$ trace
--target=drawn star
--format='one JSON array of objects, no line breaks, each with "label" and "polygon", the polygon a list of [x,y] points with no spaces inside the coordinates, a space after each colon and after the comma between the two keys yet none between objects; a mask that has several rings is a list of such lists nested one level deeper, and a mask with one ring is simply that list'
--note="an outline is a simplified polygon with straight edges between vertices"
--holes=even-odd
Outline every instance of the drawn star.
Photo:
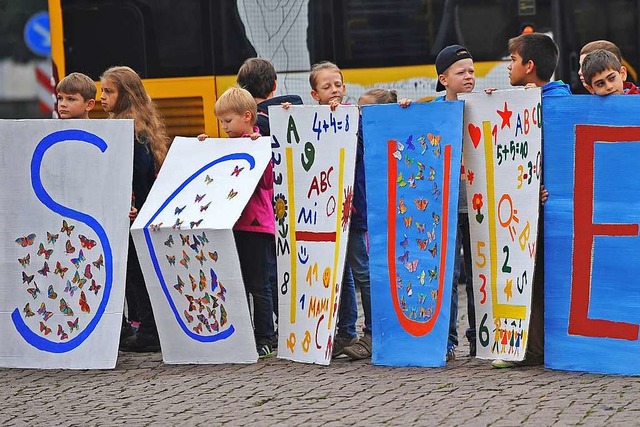
[{"label": "drawn star", "polygon": [[513,297],[512,288],[513,281],[512,279],[508,279],[505,286],[504,291],[508,301]]},{"label": "drawn star", "polygon": [[467,180],[469,184],[469,185],[473,185],[473,183],[475,176],[474,172],[470,170],[468,170],[467,175]]},{"label": "drawn star", "polygon": [[505,100],[504,106],[504,110],[495,110],[502,119],[501,128],[502,130],[505,126],[509,128],[510,128],[510,120],[513,112],[507,108],[507,103]]}]

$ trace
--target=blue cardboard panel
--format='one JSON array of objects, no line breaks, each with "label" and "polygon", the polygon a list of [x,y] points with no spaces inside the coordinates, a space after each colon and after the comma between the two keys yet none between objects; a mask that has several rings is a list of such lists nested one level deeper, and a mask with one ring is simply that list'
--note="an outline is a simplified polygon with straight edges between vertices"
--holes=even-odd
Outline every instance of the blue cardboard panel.
[{"label": "blue cardboard panel", "polygon": [[544,182],[550,196],[544,208],[545,237],[545,365],[554,369],[621,374],[640,375],[638,335],[640,320],[640,289],[635,279],[640,275],[638,225],[640,221],[640,183],[634,177],[640,155],[640,121],[637,117],[640,97],[614,96],[572,96],[545,99],[543,103],[544,159]]},{"label": "blue cardboard panel", "polygon": [[363,106],[363,121],[369,234],[371,247],[370,256],[373,344],[373,364],[394,366],[444,366],[449,322],[457,221],[457,209],[461,158],[463,101],[436,103],[416,103],[405,110],[397,105]]}]

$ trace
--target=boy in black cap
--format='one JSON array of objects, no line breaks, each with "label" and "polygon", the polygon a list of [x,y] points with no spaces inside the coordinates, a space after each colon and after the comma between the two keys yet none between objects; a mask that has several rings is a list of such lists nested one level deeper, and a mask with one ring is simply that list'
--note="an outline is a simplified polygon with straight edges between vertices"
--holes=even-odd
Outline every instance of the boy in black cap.
[{"label": "boy in black cap", "polygon": [[[456,256],[454,270],[452,300],[450,313],[449,334],[447,349],[447,361],[455,360],[455,348],[458,344],[457,327],[458,303],[458,284],[462,267],[464,268],[465,276],[465,285],[467,296],[467,308],[469,327],[465,334],[469,342],[471,358],[476,355],[476,336],[475,315],[471,253],[471,248],[467,207],[464,166],[462,166],[458,206],[458,231],[456,237]],[[475,79],[473,59],[470,53],[465,47],[458,45],[451,45],[444,48],[436,57],[436,69],[438,76],[436,91],[446,90],[445,95],[434,99],[434,102],[457,100],[458,93],[471,92],[475,86]],[[460,251],[462,245],[464,258],[460,258]]]}]

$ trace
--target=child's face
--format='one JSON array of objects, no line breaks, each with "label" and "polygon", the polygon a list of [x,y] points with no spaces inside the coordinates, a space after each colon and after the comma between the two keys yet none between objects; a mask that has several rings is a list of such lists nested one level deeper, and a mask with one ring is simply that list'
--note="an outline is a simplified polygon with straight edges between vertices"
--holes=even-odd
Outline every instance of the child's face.
[{"label": "child's face", "polygon": [[451,65],[443,74],[444,78],[442,84],[446,87],[447,91],[455,94],[469,92],[473,91],[475,84],[475,78],[473,60],[469,58],[466,58],[458,61]]},{"label": "child's face", "polygon": [[375,98],[371,96],[367,95],[363,95],[359,98],[358,103],[359,107],[360,106],[364,105],[375,104],[376,102]]},{"label": "child's face", "polygon": [[611,69],[607,69],[594,75],[589,86],[592,93],[602,96],[613,94],[623,94],[624,81],[626,78],[626,69],[622,68],[620,71]]},{"label": "child's face", "polygon": [[253,133],[252,115],[250,111],[245,111],[244,113],[240,114],[233,112],[225,113],[218,116],[223,129],[230,138],[235,138],[242,137],[242,135]]},{"label": "child's face", "polygon": [[508,66],[510,83],[513,86],[523,86],[528,83],[527,78],[528,64],[522,64],[522,57],[515,51],[510,54],[510,62]]},{"label": "child's face", "polygon": [[88,118],[88,112],[94,107],[95,101],[94,99],[85,100],[78,92],[73,94],[62,92],[58,92],[57,97],[57,108],[58,114],[61,119],[77,119]]},{"label": "child's face", "polygon": [[109,113],[113,111],[117,102],[118,96],[118,91],[114,83],[108,80],[102,80],[102,87],[100,99],[101,104],[105,112]]},{"label": "child's face", "polygon": [[318,72],[316,76],[316,88],[311,91],[311,95],[320,105],[326,105],[335,100],[339,103],[341,103],[346,93],[346,87],[343,83],[341,75],[338,70],[330,69],[323,69]]}]

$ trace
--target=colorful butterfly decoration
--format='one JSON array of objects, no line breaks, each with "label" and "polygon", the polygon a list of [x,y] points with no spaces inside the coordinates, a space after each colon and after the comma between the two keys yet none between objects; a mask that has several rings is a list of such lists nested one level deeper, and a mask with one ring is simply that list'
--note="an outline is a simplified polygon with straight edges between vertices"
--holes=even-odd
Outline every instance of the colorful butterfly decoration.
[{"label": "colorful butterfly decoration", "polygon": [[78,237],[80,239],[81,245],[82,247],[87,249],[90,250],[94,247],[96,246],[97,242],[94,240],[92,240],[81,234],[79,234]]},{"label": "colorful butterfly decoration", "polygon": [[[220,325],[223,326],[227,323],[227,312],[223,305],[220,305]],[[216,330],[217,332],[217,329]]]},{"label": "colorful butterfly decoration", "polygon": [[210,268],[211,284],[211,290],[213,291],[217,288],[218,284],[218,280],[217,275],[213,269],[214,268]]},{"label": "colorful butterfly decoration", "polygon": [[432,212],[433,223],[434,227],[439,224],[440,220],[440,216],[434,212]]},{"label": "colorful butterfly decoration", "polygon": [[409,244],[409,240],[407,235],[405,234],[404,233],[404,237],[400,244],[405,250]]},{"label": "colorful butterfly decoration", "polygon": [[34,299],[36,299],[38,294],[39,293],[41,292],[36,282],[34,282],[34,288],[28,288],[27,291],[33,298]]},{"label": "colorful butterfly decoration", "polygon": [[168,262],[170,266],[175,266],[175,263],[176,259],[175,255],[165,255]]},{"label": "colorful butterfly decoration", "polygon": [[85,295],[84,291],[81,291],[79,300],[79,304],[82,312],[86,313],[90,313],[90,307],[86,299],[86,295]]},{"label": "colorful butterfly decoration", "polygon": [[72,308],[68,305],[64,298],[61,298],[59,304],[59,308],[61,312],[65,315],[69,316],[73,316],[73,312]]},{"label": "colorful butterfly decoration", "polygon": [[70,333],[73,332],[74,329],[79,331],[79,319],[77,316],[76,319],[73,321],[67,321],[67,323],[70,329]]},{"label": "colorful butterfly decoration", "polygon": [[407,212],[407,208],[404,201],[404,198],[401,197],[399,200],[398,211],[399,214],[404,214]]},{"label": "colorful butterfly decoration", "polygon": [[189,323],[193,322],[194,318],[192,315],[187,312],[187,310],[184,310],[184,315],[188,323]]},{"label": "colorful butterfly decoration", "polygon": [[182,212],[186,207],[186,205],[184,205],[184,206],[180,208],[181,207],[176,207],[174,211],[174,215],[178,215],[178,214],[182,213]]},{"label": "colorful butterfly decoration", "polygon": [[182,245],[183,246],[187,245],[188,247],[190,244],[190,235],[184,235],[180,234]]},{"label": "colorful butterfly decoration", "polygon": [[60,275],[61,279],[63,279],[65,274],[68,270],[68,267],[64,267],[59,261],[56,261],[56,266],[54,270],[54,274],[56,274]]},{"label": "colorful butterfly decoration", "polygon": [[86,259],[84,256],[83,250],[80,250],[77,258],[71,258],[71,261],[75,267],[75,268],[79,268],[80,264],[81,263],[87,260]]},{"label": "colorful butterfly decoration", "polygon": [[91,271],[91,266],[92,265],[88,264],[85,266],[84,277],[87,279],[92,279],[93,277],[93,275]]},{"label": "colorful butterfly decoration", "polygon": [[27,265],[31,264],[30,263],[30,254],[28,254],[23,258],[18,258],[18,261],[24,269]]},{"label": "colorful butterfly decoration", "polygon": [[47,242],[50,244],[55,244],[59,236],[59,234],[53,234],[47,231]]},{"label": "colorful butterfly decoration", "polygon": [[53,331],[43,322],[41,321],[39,322],[40,326],[40,332],[43,332],[45,336],[51,333]]},{"label": "colorful butterfly decoration", "polygon": [[427,248],[428,241],[425,239],[416,239],[417,244],[419,248],[419,250],[425,251]]},{"label": "colorful butterfly decoration", "polygon": [[65,247],[65,253],[67,254],[71,254],[75,253],[76,248],[73,246],[70,240],[67,240]]},{"label": "colorful butterfly decoration", "polygon": [[213,179],[208,175],[206,175],[204,182],[208,185],[213,182]]},{"label": "colorful butterfly decoration", "polygon": [[57,293],[55,292],[52,284],[50,284],[47,291],[48,298],[53,300],[57,299]]},{"label": "colorful butterfly decoration", "polygon": [[408,262],[409,254],[409,252],[407,251],[405,251],[404,254],[398,257],[398,262],[403,263],[403,264],[407,262]]},{"label": "colorful butterfly decoration", "polygon": [[425,283],[426,275],[425,270],[422,270],[420,274],[417,277],[421,285],[424,285]]},{"label": "colorful butterfly decoration", "polygon": [[203,329],[202,324],[200,323],[195,327],[193,327],[193,331],[199,334],[202,333]]},{"label": "colorful butterfly decoration", "polygon": [[63,232],[67,234],[67,236],[70,236],[72,231],[75,227],[74,225],[69,226],[66,220],[63,220],[63,224],[60,230],[60,232]]},{"label": "colorful butterfly decoration", "polygon": [[226,302],[226,289],[223,285],[221,281],[218,283],[220,289],[217,294],[216,294],[218,298],[224,302],[225,300]]},{"label": "colorful butterfly decoration", "polygon": [[199,273],[199,290],[202,291],[206,288],[207,283],[207,279],[205,274],[203,270],[200,270]]},{"label": "colorful butterfly decoration", "polygon": [[46,304],[43,302],[42,302],[39,309],[37,310],[38,314],[42,315],[45,322],[54,315],[53,314],[53,313],[49,311],[46,310]]},{"label": "colorful butterfly decoration", "polygon": [[218,255],[217,251],[213,251],[215,252],[208,252],[208,256],[215,262],[219,261],[218,260]]},{"label": "colorful butterfly decoration", "polygon": [[401,171],[398,175],[397,180],[396,180],[399,186],[399,187],[403,187],[407,186],[407,182],[404,179],[403,174]]},{"label": "colorful butterfly decoration", "polygon": [[25,318],[31,317],[35,315],[35,313],[31,310],[30,305],[28,302],[23,309],[23,312],[25,316]]},{"label": "colorful butterfly decoration", "polygon": [[205,205],[201,205],[199,209],[200,209],[200,212],[206,211],[209,207],[211,203],[211,201],[209,202]]},{"label": "colorful butterfly decoration", "polygon": [[231,176],[235,176],[238,177],[241,171],[244,170],[244,167],[241,168],[237,165],[235,165],[233,172],[232,171]]},{"label": "colorful butterfly decoration", "polygon": [[44,255],[47,261],[53,252],[53,249],[49,249],[47,250],[41,242],[39,245],[39,248],[37,252],[37,255],[40,256]]},{"label": "colorful butterfly decoration", "polygon": [[193,229],[195,227],[199,227],[203,220],[204,219],[201,219],[197,221],[191,221],[190,224],[190,229]]},{"label": "colorful butterfly decoration", "polygon": [[432,257],[434,257],[435,258],[437,254],[437,242],[433,247],[429,248],[429,252],[431,253]]},{"label": "colorful butterfly decoration", "polygon": [[180,264],[184,266],[187,270],[188,268],[188,264],[190,260],[190,258],[187,253],[183,250],[182,253],[182,259],[180,260]]},{"label": "colorful butterfly decoration", "polygon": [[206,195],[207,194],[200,195],[196,194],[195,201],[194,203],[198,203],[202,201]]},{"label": "colorful butterfly decoration", "polygon": [[73,285],[71,281],[67,280],[67,282],[63,292],[68,293],[69,293],[71,297],[73,297],[75,292],[79,291],[78,290],[78,287]]},{"label": "colorful butterfly decoration", "polygon": [[31,234],[17,238],[15,241],[18,244],[22,247],[26,247],[31,245],[33,244],[36,237],[36,233],[31,233]]},{"label": "colorful butterfly decoration", "polygon": [[68,336],[64,330],[62,326],[63,325],[58,324],[58,326],[57,335],[60,336],[60,340],[64,340],[68,339]]},{"label": "colorful butterfly decoration", "polygon": [[37,271],[40,274],[44,276],[47,276],[50,271],[47,261],[45,261],[43,267]]},{"label": "colorful butterfly decoration", "polygon": [[101,253],[99,257],[97,260],[93,261],[92,262],[93,266],[100,270],[101,268],[104,264],[104,259],[102,254]]},{"label": "colorful butterfly decoration", "polygon": [[101,285],[97,284],[95,280],[93,279],[92,278],[91,284],[89,288],[89,291],[93,291],[96,296],[101,288]]},{"label": "colorful butterfly decoration", "polygon": [[429,277],[429,282],[431,283],[432,280],[437,279],[437,267],[436,265],[433,269],[429,269],[428,271]]},{"label": "colorful butterfly decoration", "polygon": [[194,277],[190,274],[188,274],[191,285],[192,291],[195,291],[198,286],[198,285]]},{"label": "colorful butterfly decoration", "polygon": [[202,266],[204,262],[206,259],[206,257],[203,251],[201,249],[200,252],[196,255],[195,256],[196,260],[198,260]]},{"label": "colorful butterfly decoration", "polygon": [[406,262],[404,265],[407,270],[412,273],[416,271],[418,264],[419,260],[417,259],[414,260],[410,262]]},{"label": "colorful butterfly decoration", "polygon": [[417,198],[419,199],[415,199],[414,202],[416,206],[419,211],[424,211],[426,208],[429,202],[426,198]]},{"label": "colorful butterfly decoration", "polygon": [[34,278],[34,275],[27,275],[23,270],[22,275],[22,282],[27,284],[28,286]]},{"label": "colorful butterfly decoration", "polygon": [[194,239],[196,239],[200,241],[200,244],[204,245],[204,244],[209,242],[209,241],[204,231],[201,236],[194,236]]},{"label": "colorful butterfly decoration", "polygon": [[174,290],[175,289],[181,294],[182,294],[182,290],[185,284],[183,280],[181,279],[179,275],[177,275],[177,282],[174,286]]},{"label": "colorful butterfly decoration", "polygon": [[181,221],[178,217],[175,222],[173,226],[172,224],[172,229],[181,229],[182,223],[185,221]]},{"label": "colorful butterfly decoration", "polygon": [[413,218],[412,216],[407,216],[409,217],[403,217],[405,227],[408,228],[410,228],[412,224]]},{"label": "colorful butterfly decoration", "polygon": [[238,194],[238,192],[233,190],[234,189],[231,189],[227,197],[227,199],[231,200],[232,199]]}]

